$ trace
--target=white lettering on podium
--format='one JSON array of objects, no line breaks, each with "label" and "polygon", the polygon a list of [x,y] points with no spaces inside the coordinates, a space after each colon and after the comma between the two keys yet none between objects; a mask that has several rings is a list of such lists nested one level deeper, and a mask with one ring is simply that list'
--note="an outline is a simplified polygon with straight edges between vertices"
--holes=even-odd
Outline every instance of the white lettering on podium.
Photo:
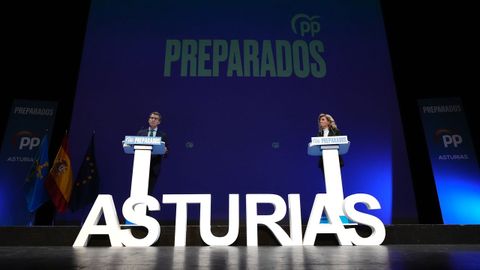
[{"label": "white lettering on podium", "polygon": [[332,137],[311,137],[311,141],[310,145],[321,145],[340,144],[349,144],[347,136],[334,136]]}]

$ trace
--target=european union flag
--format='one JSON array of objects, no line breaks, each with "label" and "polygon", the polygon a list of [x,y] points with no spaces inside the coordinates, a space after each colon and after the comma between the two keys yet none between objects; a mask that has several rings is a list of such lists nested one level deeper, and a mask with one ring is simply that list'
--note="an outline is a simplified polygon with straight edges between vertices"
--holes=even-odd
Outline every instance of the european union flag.
[{"label": "european union flag", "polygon": [[70,200],[69,207],[71,211],[75,211],[84,207],[89,204],[94,202],[94,201],[98,195],[99,189],[99,181],[95,157],[94,150],[94,135],[92,135],[91,141],[81,166],[77,177],[74,183]]},{"label": "european union flag", "polygon": [[48,139],[46,134],[42,140],[38,151],[35,157],[31,168],[26,178],[26,181],[24,185],[25,194],[26,194],[27,207],[30,212],[34,212],[42,205],[49,200],[49,196],[45,188],[44,184],[45,178],[49,171],[48,144]]}]

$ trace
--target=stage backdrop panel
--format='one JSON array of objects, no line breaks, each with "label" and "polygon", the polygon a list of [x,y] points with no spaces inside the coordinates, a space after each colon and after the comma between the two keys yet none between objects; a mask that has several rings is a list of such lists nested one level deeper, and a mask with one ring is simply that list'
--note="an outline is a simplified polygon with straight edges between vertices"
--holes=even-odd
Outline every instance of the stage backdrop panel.
[{"label": "stage backdrop panel", "polygon": [[[133,157],[123,153],[121,142],[125,135],[133,135],[146,125],[150,111],[158,111],[164,116],[160,128],[168,134],[169,152],[153,195],[161,201],[161,194],[208,193],[213,195],[212,215],[215,221],[228,219],[228,193],[241,193],[241,213],[244,218],[244,193],[275,193],[285,198],[290,193],[301,193],[303,219],[308,217],[315,194],[325,192],[323,173],[318,167],[318,158],[307,155],[307,144],[318,132],[317,119],[319,113],[326,112],[333,115],[339,127],[351,140],[350,152],[344,157],[345,166],[342,170],[345,195],[362,192],[371,194],[379,199],[383,209],[371,212],[387,223],[398,217],[415,220],[416,216],[398,108],[381,11],[378,1],[93,1],[91,6],[71,127],[71,153],[74,171],[77,171],[92,131],[96,132],[97,161],[101,182],[101,193],[113,194],[119,214],[124,200],[129,197]],[[153,215],[162,220],[174,220],[174,205],[163,205],[161,212]],[[198,216],[198,206],[191,206],[188,213],[193,220]],[[400,186],[403,194],[395,200],[393,186]]]}]

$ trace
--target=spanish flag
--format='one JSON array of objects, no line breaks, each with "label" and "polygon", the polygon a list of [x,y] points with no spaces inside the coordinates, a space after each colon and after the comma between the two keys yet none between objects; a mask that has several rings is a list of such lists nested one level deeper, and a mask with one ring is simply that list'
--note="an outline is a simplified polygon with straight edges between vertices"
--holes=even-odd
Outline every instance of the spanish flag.
[{"label": "spanish flag", "polygon": [[54,204],[58,212],[63,213],[68,207],[71,194],[73,181],[71,164],[68,151],[68,135],[66,134],[64,138],[45,182],[45,186],[50,196],[51,200]]}]

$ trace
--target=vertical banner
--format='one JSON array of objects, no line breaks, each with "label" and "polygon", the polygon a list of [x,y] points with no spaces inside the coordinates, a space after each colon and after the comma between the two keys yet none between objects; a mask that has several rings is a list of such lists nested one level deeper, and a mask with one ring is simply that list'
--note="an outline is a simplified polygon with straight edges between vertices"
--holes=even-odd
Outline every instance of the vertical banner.
[{"label": "vertical banner", "polygon": [[445,224],[480,224],[480,172],[464,111],[460,98],[443,98],[441,99],[428,99],[418,100],[419,107],[433,172],[443,218]]},{"label": "vertical banner", "polygon": [[23,225],[28,224],[31,220],[31,215],[28,211],[23,187],[35,156],[39,149],[42,138],[45,134],[50,141],[51,131],[54,123],[57,105],[57,102],[40,101],[32,100],[14,100],[4,135],[0,156],[0,225]]}]

